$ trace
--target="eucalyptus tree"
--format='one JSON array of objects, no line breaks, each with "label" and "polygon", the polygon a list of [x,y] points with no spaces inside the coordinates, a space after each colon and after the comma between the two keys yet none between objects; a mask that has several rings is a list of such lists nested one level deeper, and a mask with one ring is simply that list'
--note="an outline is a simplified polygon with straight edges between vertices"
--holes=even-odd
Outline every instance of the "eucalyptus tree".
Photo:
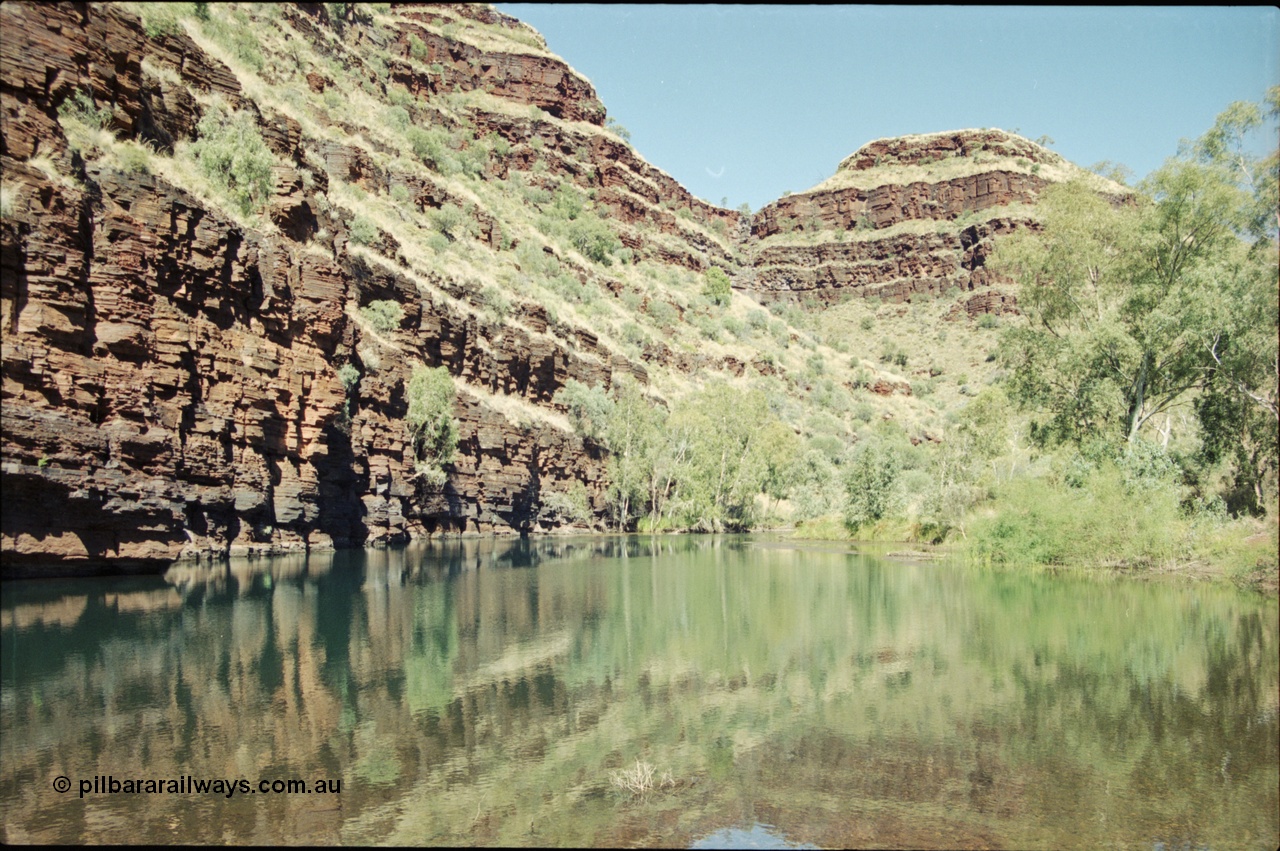
[{"label": "eucalyptus tree", "polygon": [[[1019,302],[1029,322],[1006,333],[1001,345],[1012,397],[1042,414],[1033,423],[1033,434],[1042,444],[1063,441],[1124,447],[1176,407],[1197,402],[1202,430],[1213,444],[1238,452],[1244,443],[1258,450],[1244,460],[1255,468],[1250,478],[1257,481],[1275,469],[1277,281],[1276,248],[1276,155],[1261,159],[1248,155],[1244,136],[1263,123],[1263,109],[1254,104],[1231,104],[1211,130],[1142,182],[1138,194],[1105,197],[1080,180],[1050,187],[1040,196],[1041,231],[1020,233],[998,246],[994,265],[1023,284]],[[1277,118],[1280,88],[1269,92],[1270,118]]]}]

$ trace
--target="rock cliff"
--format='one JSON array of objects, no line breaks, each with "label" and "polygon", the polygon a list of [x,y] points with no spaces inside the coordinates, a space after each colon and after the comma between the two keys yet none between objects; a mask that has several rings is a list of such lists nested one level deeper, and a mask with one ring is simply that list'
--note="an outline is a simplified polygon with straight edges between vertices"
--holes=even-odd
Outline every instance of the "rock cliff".
[{"label": "rock cliff", "polygon": [[[6,574],[161,566],[179,558],[355,545],[447,532],[506,533],[602,527],[605,451],[572,430],[556,394],[570,380],[607,387],[624,377],[649,386],[659,403],[681,381],[706,372],[773,374],[774,361],[746,349],[690,342],[684,333],[699,273],[714,263],[730,270],[738,290],[762,301],[815,296],[820,303],[850,293],[902,301],[960,286],[968,313],[1011,309],[1015,298],[982,268],[993,237],[1032,224],[1035,194],[1065,168],[1057,156],[1008,133],[981,131],[874,142],[844,161],[833,180],[746,217],[695,198],[609,130],[595,90],[528,27],[487,7],[396,5],[330,17],[337,4],[298,4],[269,17],[249,6],[218,6],[205,21],[143,4],[0,4],[1,323],[3,327],[3,504],[0,537]],[[456,383],[459,449],[442,490],[417,477],[406,426],[406,383],[415,366],[446,367]],[[213,117],[242,115],[265,147],[258,161],[237,147],[220,171],[210,166]],[[380,301],[401,305],[399,323],[378,324],[367,310]],[[260,189],[249,176],[255,162],[267,162]]]},{"label": "rock cliff", "polygon": [[954,287],[968,294],[959,308],[971,315],[1017,309],[1009,283],[996,280],[984,266],[995,238],[1021,228],[1036,228],[1034,205],[1039,193],[1050,183],[1074,177],[1093,181],[1100,192],[1120,197],[1124,190],[1078,168],[1044,147],[1005,131],[982,129],[879,140],[867,144],[843,161],[834,177],[806,192],[789,195],[766,206],[753,218],[751,234],[759,242],[743,286],[762,299],[800,299],[826,303],[851,295],[901,302],[917,297],[933,297]]}]

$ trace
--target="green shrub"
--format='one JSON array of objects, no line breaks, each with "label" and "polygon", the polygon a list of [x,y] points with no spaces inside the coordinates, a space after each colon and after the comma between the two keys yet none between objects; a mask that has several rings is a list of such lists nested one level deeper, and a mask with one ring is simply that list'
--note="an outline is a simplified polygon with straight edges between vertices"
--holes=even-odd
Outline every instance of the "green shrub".
[{"label": "green shrub", "polygon": [[723,305],[728,303],[731,297],[731,282],[726,272],[718,266],[711,266],[705,274],[703,294],[711,301],[718,305]]},{"label": "green shrub", "polygon": [[386,332],[396,330],[400,327],[404,317],[404,309],[399,303],[389,300],[376,300],[360,308],[361,315],[367,321],[378,331]]},{"label": "green shrub", "polygon": [[510,313],[512,308],[511,302],[504,293],[495,286],[489,284],[481,290],[479,299],[482,306],[486,308],[500,321],[505,320]]},{"label": "green shrub", "polygon": [[650,297],[647,307],[647,312],[659,326],[668,327],[674,327],[679,321],[679,315],[676,309],[670,303],[660,298]]},{"label": "green shrub", "polygon": [[567,412],[577,434],[597,440],[602,439],[608,420],[614,408],[613,400],[605,393],[602,385],[589,386],[574,379],[568,379],[565,384],[555,395],[554,402],[567,407]]},{"label": "green shrub", "polygon": [[411,119],[408,111],[404,106],[396,105],[391,105],[383,113],[386,120],[393,127],[403,130],[408,128]]},{"label": "green shrub", "polygon": [[1073,474],[1080,487],[1041,478],[1015,480],[1004,487],[996,499],[994,516],[975,522],[970,536],[972,553],[982,560],[1007,564],[1136,566],[1158,564],[1176,556],[1185,523],[1179,514],[1177,489],[1170,487],[1133,486],[1126,484],[1124,471],[1108,460],[1088,469]]},{"label": "green shrub", "polygon": [[742,321],[732,316],[726,315],[721,319],[721,325],[726,332],[738,339],[742,339],[750,335],[749,329]]},{"label": "green shrub", "polygon": [[509,154],[511,149],[510,142],[504,137],[500,135],[495,131],[489,133],[486,137],[486,141],[489,148],[499,160],[504,160]]},{"label": "green shrub", "polygon": [[444,367],[432,368],[419,366],[414,369],[406,390],[407,402],[406,424],[409,431],[416,472],[430,488],[442,487],[447,477],[442,468],[453,461],[458,440],[458,429],[453,413],[456,391],[450,374]]},{"label": "green shrub", "polygon": [[624,343],[628,345],[640,348],[649,342],[649,337],[639,325],[633,322],[630,322],[623,325],[621,329],[621,337]]},{"label": "green shrub", "polygon": [[91,92],[81,88],[62,102],[58,109],[59,115],[96,128],[104,128],[112,121],[113,113],[111,106],[96,107]]},{"label": "green shrub", "polygon": [[385,97],[388,103],[393,106],[404,108],[406,111],[416,104],[416,99],[412,93],[402,85],[392,85],[388,87]]},{"label": "green shrub", "polygon": [[457,158],[461,172],[469,177],[480,177],[488,163],[490,150],[486,143],[477,141],[472,143],[458,153]]},{"label": "green shrub", "polygon": [[176,35],[181,29],[178,19],[173,10],[172,4],[164,3],[148,3],[141,6],[140,16],[144,31],[149,39],[156,39],[166,35]]},{"label": "green shrub", "polygon": [[260,47],[257,34],[258,29],[241,10],[233,13],[226,12],[227,6],[219,4],[220,8],[201,22],[201,27],[205,33],[230,51],[235,58],[256,72],[261,72],[266,63]]},{"label": "green shrub", "polygon": [[621,241],[603,220],[595,216],[584,216],[571,222],[568,229],[568,237],[571,244],[582,254],[593,261],[606,266],[612,265],[612,253],[622,247]]},{"label": "green shrub", "polygon": [[261,207],[269,197],[272,190],[272,169],[275,159],[263,140],[252,116],[244,112],[230,112],[220,104],[214,104],[201,119],[197,126],[198,137],[191,148],[202,171],[219,189],[227,194],[237,209],[243,214],[248,215]]},{"label": "green shrub", "polygon": [[452,242],[470,233],[470,219],[460,207],[454,204],[447,203],[438,209],[431,212],[429,218],[434,228]]},{"label": "green shrub", "polygon": [[370,219],[358,215],[350,224],[350,237],[353,242],[364,245],[371,245],[378,241],[379,235],[379,229]]},{"label": "green shrub", "polygon": [[847,501],[845,511],[846,524],[852,529],[878,521],[898,508],[901,500],[898,485],[898,480],[903,468],[903,459],[893,444],[877,441],[859,444],[852,454],[844,480]]},{"label": "green shrub", "polygon": [[118,157],[121,170],[127,173],[137,173],[146,174],[150,173],[150,155],[146,149],[136,144],[128,144],[119,148]]},{"label": "green shrub", "polygon": [[337,371],[338,376],[343,385],[345,391],[349,393],[357,386],[361,376],[359,369],[353,364],[347,363],[340,367]]},{"label": "green shrub", "polygon": [[422,61],[426,60],[429,53],[427,45],[420,38],[413,34],[410,34],[408,40],[410,57]]},{"label": "green shrub", "polygon": [[626,142],[630,142],[631,135],[628,129],[612,117],[608,117],[605,124],[606,129],[613,133]]},{"label": "green shrub", "polygon": [[461,166],[451,150],[449,135],[441,128],[424,129],[413,125],[406,130],[405,135],[413,154],[444,176],[451,176],[461,171]]},{"label": "green shrub", "polygon": [[590,510],[586,488],[581,482],[575,481],[566,492],[554,491],[544,491],[540,493],[540,501],[539,520],[557,519],[578,525],[589,525],[595,517]]}]

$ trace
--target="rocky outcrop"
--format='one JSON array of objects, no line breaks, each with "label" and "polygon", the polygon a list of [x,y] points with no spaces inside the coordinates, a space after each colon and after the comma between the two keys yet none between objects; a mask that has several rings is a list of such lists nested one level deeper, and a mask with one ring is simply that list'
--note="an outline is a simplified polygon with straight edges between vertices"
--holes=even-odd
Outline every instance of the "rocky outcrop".
[{"label": "rocky outcrop", "polygon": [[[56,116],[61,103],[81,90],[109,108],[118,137],[172,142],[190,137],[200,111],[181,88],[148,78],[141,70],[142,55],[182,75],[184,84],[236,97],[236,79],[183,35],[163,35],[148,43],[138,20],[114,7],[4,5],[3,73],[5,218],[0,222],[3,250],[3,545],[5,573],[163,565],[179,557],[329,547],[439,532],[522,532],[561,522],[541,510],[541,493],[581,488],[597,504],[603,488],[603,451],[566,431],[553,397],[569,378],[608,387],[617,368],[644,379],[644,370],[599,347],[592,336],[555,337],[540,306],[531,306],[518,326],[484,314],[465,300],[476,294],[455,281],[440,279],[432,291],[350,251],[344,215],[316,199],[332,173],[351,183],[386,187],[397,181],[356,149],[302,139],[298,123],[281,116],[260,115],[263,138],[286,163],[320,162],[322,168],[278,166],[266,212],[280,232],[251,232],[157,175],[88,162],[72,182],[31,163],[36,157],[71,157]],[[459,451],[443,490],[430,492],[417,481],[404,424],[404,384],[414,364],[445,365],[458,380]],[[376,333],[358,318],[358,306],[391,296],[406,309],[402,329]],[[454,200],[427,184],[413,190],[421,210]],[[363,372],[357,386],[348,391],[335,371],[346,362]],[[498,242],[500,226],[479,212],[481,237]],[[333,234],[325,244],[314,239],[321,227]]]},{"label": "rocky outcrop", "polygon": [[1034,175],[995,171],[930,183],[921,181],[905,185],[887,184],[868,189],[848,188],[789,195],[765,207],[753,218],[752,232],[758,239],[782,233],[801,233],[836,229],[869,231],[884,229],[903,222],[917,220],[952,221],[963,215],[1006,207],[1015,203],[1031,204],[1049,182]]},{"label": "rocky outcrop", "polygon": [[998,281],[985,266],[996,238],[1021,228],[1038,227],[1030,210],[1045,187],[1080,171],[1038,144],[1000,130],[968,130],[870,142],[842,162],[834,178],[806,192],[788,195],[764,207],[751,220],[751,236],[758,242],[750,269],[738,275],[734,285],[765,301],[782,299],[826,305],[851,295],[900,302],[935,297],[951,288],[977,293],[960,301],[952,312],[953,317],[1016,310],[1016,297],[1007,281]]},{"label": "rocky outcrop", "polygon": [[[59,560],[66,562],[166,563],[181,555],[332,546],[446,530],[481,532],[534,527],[540,491],[579,482],[598,495],[602,487],[602,453],[563,430],[534,420],[518,424],[464,394],[459,401],[460,454],[443,493],[426,493],[416,485],[403,422],[403,385],[413,362],[448,366],[466,385],[548,406],[567,378],[609,385],[612,368],[594,353],[544,335],[496,324],[432,299],[401,277],[353,259],[340,263],[292,247],[286,239],[255,237],[153,176],[88,171],[86,191],[50,187],[41,175],[16,163],[6,175],[21,182],[24,207],[4,222],[4,546],[7,570]],[[343,307],[392,295],[406,307],[408,330],[387,333],[366,348],[367,331]],[[365,371],[355,394],[345,391],[334,369],[349,358]],[[400,349],[377,371],[354,352]]]},{"label": "rocky outcrop", "polygon": [[1059,162],[1061,158],[1039,145],[1021,137],[999,130],[963,130],[915,136],[898,137],[878,140],[868,143],[840,163],[839,170],[851,172],[868,171],[895,165],[925,165],[954,157],[972,158],[983,154],[994,157],[1024,158],[1032,163],[1046,163]]},{"label": "rocky outcrop", "polygon": [[864,237],[809,245],[783,245],[760,248],[755,259],[754,291],[765,298],[833,303],[852,294],[858,297],[877,297],[886,301],[903,302],[919,296],[936,297],[955,287],[965,292],[987,287],[995,281],[984,266],[994,238],[1022,227],[1035,227],[1034,222],[1024,219],[993,219],[959,230],[945,230],[923,234],[904,234],[877,239]]}]

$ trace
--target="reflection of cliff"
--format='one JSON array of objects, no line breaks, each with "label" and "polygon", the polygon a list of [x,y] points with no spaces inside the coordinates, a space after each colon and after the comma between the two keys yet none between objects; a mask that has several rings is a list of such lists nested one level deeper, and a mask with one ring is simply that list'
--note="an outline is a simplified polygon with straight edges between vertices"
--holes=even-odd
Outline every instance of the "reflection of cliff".
[{"label": "reflection of cliff", "polygon": [[[1229,827],[1264,812],[1277,784],[1276,624],[1233,596],[1147,586],[1079,585],[879,563],[838,553],[744,548],[728,540],[632,539],[533,542],[462,541],[415,551],[356,551],[171,575],[182,583],[75,584],[67,595],[22,585],[4,599],[0,783],[6,841],[80,842],[91,827],[102,841],[493,843],[527,843],[532,820],[538,844],[678,843],[739,806],[776,815],[792,838],[822,845],[931,844],[930,835],[968,836],[975,845],[1034,845],[1015,823],[1025,818],[1068,837],[1081,811],[1108,813],[1123,833],[1087,834],[1097,840],[1166,835],[1158,817],[1217,795],[1215,818]],[[43,790],[49,777],[106,775],[342,778],[341,800],[282,796],[264,800],[105,797],[59,800]],[[644,818],[612,796],[608,775],[641,757],[681,781],[667,802],[691,814],[686,822]],[[1104,793],[1108,783],[1153,804],[1148,814]],[[1222,799],[1222,756],[1227,750],[1233,791]]]}]

